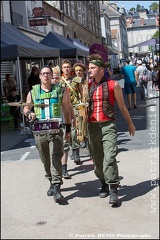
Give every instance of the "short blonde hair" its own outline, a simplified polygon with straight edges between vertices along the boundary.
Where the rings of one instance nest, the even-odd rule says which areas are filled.
[[[59,66],[57,64],[57,66],[52,68],[53,74],[58,74],[60,76],[61,75],[61,71]]]

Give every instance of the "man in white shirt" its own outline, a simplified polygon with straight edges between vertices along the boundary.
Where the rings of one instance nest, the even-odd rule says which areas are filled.
[[[144,65],[146,66],[142,65],[142,61],[141,60],[137,60],[138,67],[136,69],[136,79],[139,83],[140,87],[141,100],[145,99],[143,98],[148,99],[148,87],[147,89],[148,85],[148,82],[144,82],[140,79],[140,75],[146,70],[147,70],[146,65]]]

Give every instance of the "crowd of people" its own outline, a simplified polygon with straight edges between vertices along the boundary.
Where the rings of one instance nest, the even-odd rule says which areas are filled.
[[[68,161],[68,153],[71,148],[71,158],[76,164],[81,164],[80,154],[79,153],[83,143],[87,143],[84,147],[87,147],[94,164],[94,171],[96,176],[100,181],[102,185],[99,194],[100,198],[110,196],[109,204],[118,204],[119,200],[117,190],[120,182],[116,160],[117,150],[117,136],[115,116],[114,105],[116,101],[128,125],[129,134],[134,136],[135,132],[135,127],[132,121],[123,99],[122,89],[116,81],[110,79],[111,74],[106,63],[104,63],[103,58],[98,54],[93,54],[88,57],[88,66],[79,61],[73,64],[67,59],[62,60],[61,66],[43,66],[39,72],[40,84],[33,85],[27,96],[26,103],[34,103],[34,112],[30,104],[24,107],[24,114],[31,122],[42,123],[43,127],[38,131],[33,131],[40,158],[44,166],[45,176],[50,182],[50,186],[47,192],[47,196],[53,196],[55,202],[61,202],[64,198],[61,192],[61,186],[63,183],[63,179],[70,179],[71,177],[67,171]],[[50,125],[54,120],[56,123],[56,128],[50,129],[50,131],[42,130],[47,121]],[[44,108],[36,106],[36,104],[46,104]],[[87,131],[83,131],[85,127]]]
[[[102,198],[109,196],[109,204],[118,204],[119,202],[117,189],[120,183],[118,168],[116,161],[117,151],[117,134],[114,104],[117,104],[128,125],[128,130],[130,135],[134,136],[136,130],[128,110],[132,109],[132,97],[133,99],[133,108],[137,109],[136,96],[136,84],[140,86],[141,99],[148,98],[147,84],[140,81],[141,73],[147,70],[148,80],[152,81],[152,87],[159,91],[159,68],[155,65],[152,70],[139,59],[135,65],[128,59],[126,59],[125,66],[121,69],[120,76],[124,76],[124,92],[127,96],[128,104],[128,109],[125,104],[122,89],[116,80],[111,80],[112,73],[110,67],[99,54],[93,54],[88,57],[88,66],[79,60],[73,64],[67,59],[62,60],[60,66],[47,65],[39,69],[35,66],[32,69],[31,74],[28,79],[28,88],[26,100],[27,105],[24,108],[23,113],[33,125],[33,133],[39,155],[44,167],[45,177],[49,180],[50,185],[46,195],[53,196],[55,202],[61,202],[64,198],[61,192],[61,186],[63,183],[63,179],[72,179],[68,172],[68,154],[71,149],[71,159],[77,165],[81,164],[80,152],[80,148],[87,147],[90,156],[93,160],[95,176],[100,180],[101,186],[99,197]],[[6,75],[6,80],[8,83],[8,88],[7,92],[7,82],[4,83],[4,88],[7,100],[12,102],[20,100],[17,93],[16,82]],[[13,114],[18,113],[16,107]],[[15,122],[15,128],[17,123]]]
[[[136,109],[137,107],[136,100],[137,102],[137,97],[136,90],[137,92],[136,86],[139,86],[141,99],[142,101],[143,99],[147,100],[149,99],[148,90],[148,82],[151,81],[152,83],[152,90],[155,91],[153,90],[159,91],[160,89],[160,81],[159,72],[158,61],[152,68],[151,65],[144,58],[142,59],[136,59],[136,61],[132,61],[131,59],[126,59],[124,65],[121,69],[119,78],[124,77],[124,92],[127,96],[128,104],[128,110],[132,110],[132,98],[133,100],[133,108]]]

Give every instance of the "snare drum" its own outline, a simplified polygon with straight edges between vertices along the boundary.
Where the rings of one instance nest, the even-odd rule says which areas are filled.
[[[52,119],[44,120],[40,119],[42,120],[38,120],[33,123],[33,133],[37,134],[42,135],[49,133],[57,133],[59,132],[62,125],[60,121],[56,119]]]

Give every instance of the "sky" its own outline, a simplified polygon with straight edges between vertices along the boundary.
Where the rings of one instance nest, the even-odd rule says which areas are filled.
[[[123,6],[121,5],[124,4],[125,9],[128,10],[133,7],[137,8],[136,7],[138,3],[140,5],[143,6],[149,10],[149,6],[154,2],[159,3],[159,1],[146,1],[148,0],[144,1],[129,1],[123,0],[125,1],[110,1],[110,3],[112,3],[116,2],[118,4],[118,8],[119,7]]]

